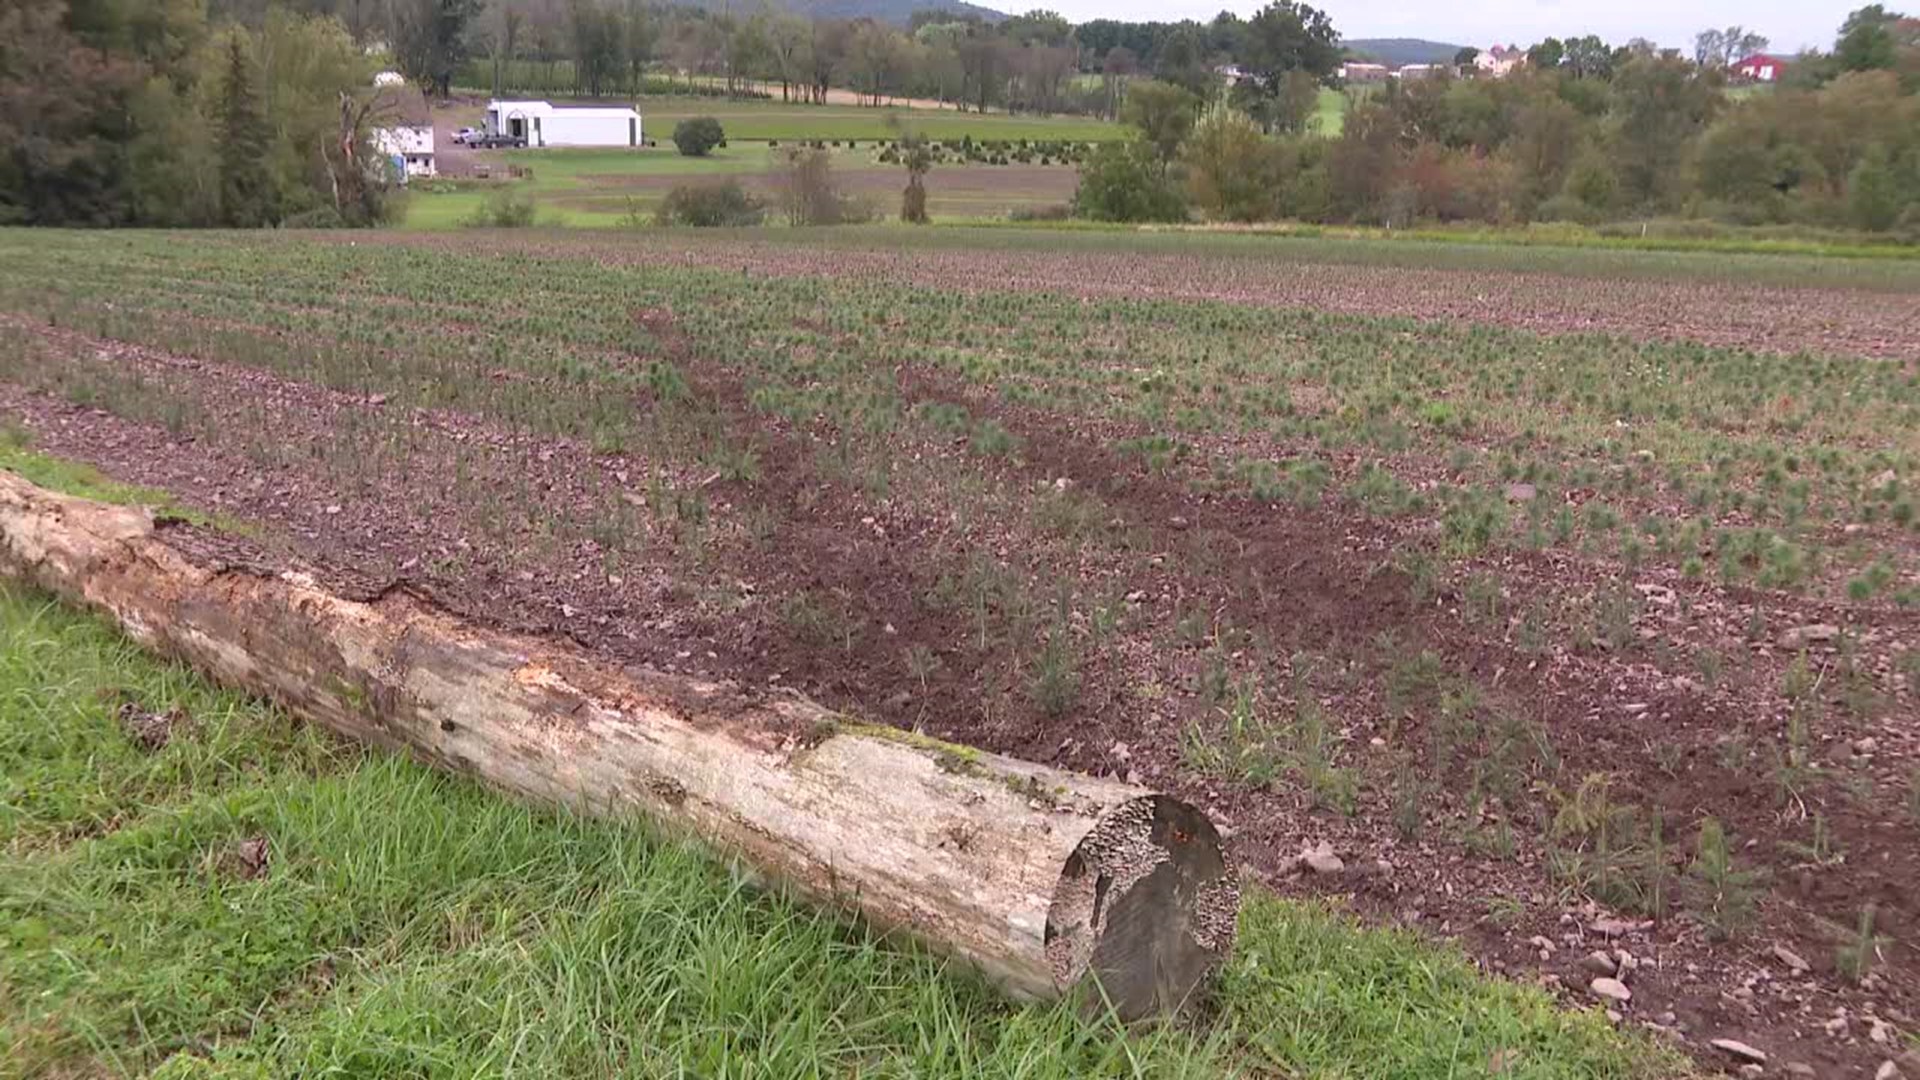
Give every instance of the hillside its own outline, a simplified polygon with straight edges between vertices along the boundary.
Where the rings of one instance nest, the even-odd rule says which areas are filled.
[[[1450,63],[1463,46],[1414,38],[1382,38],[1378,39],[1349,39],[1342,42],[1343,46],[1352,53],[1365,56],[1391,67],[1420,63]]]

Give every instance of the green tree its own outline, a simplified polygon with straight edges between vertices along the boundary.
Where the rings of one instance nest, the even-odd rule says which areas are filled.
[[[442,97],[448,95],[453,74],[469,55],[468,24],[483,6],[482,0],[393,0],[391,11],[392,44],[399,69],[428,93]]]
[[[227,36],[224,77],[220,89],[217,117],[221,218],[230,227],[252,228],[270,224],[276,220],[276,195],[268,161],[274,138],[263,111],[248,40],[244,34],[236,30]]]
[[[621,15],[593,0],[573,0],[569,13],[573,42],[575,89],[596,98],[623,73],[625,66],[625,29]]]
[[[1883,5],[1873,4],[1852,12],[1843,24],[1833,53],[1842,71],[1860,71],[1890,69],[1895,65],[1897,44],[1892,29],[1902,18],[1900,14],[1888,12]]]
[[[1528,49],[1527,62],[1529,66],[1537,70],[1553,70],[1559,68],[1565,56],[1565,44],[1556,38],[1549,37]]]
[[[1910,194],[1904,191],[1890,155],[1884,146],[1875,143],[1847,177],[1847,208],[1853,223],[1859,228],[1877,232],[1890,230],[1900,218],[1903,209],[1910,200]]]
[[[717,119],[709,116],[688,118],[679,122],[674,128],[672,139],[681,154],[690,157],[705,157],[725,140],[724,128]]]
[[[1104,143],[1082,163],[1074,202],[1075,214],[1089,220],[1123,222],[1166,222],[1187,220],[1185,201],[1168,180],[1153,148],[1140,139]]]
[[[1142,80],[1129,85],[1120,113],[1121,121],[1137,129],[1162,166],[1177,156],[1180,146],[1194,125],[1201,100],[1184,88],[1156,80]]]
[[[1266,104],[1259,110],[1271,129],[1279,118],[1272,103],[1280,102],[1292,73],[1301,72],[1318,82],[1329,77],[1340,63],[1341,51],[1333,24],[1324,12],[1293,0],[1273,0],[1246,22],[1240,58],[1247,71],[1250,86]]]
[[[1620,185],[1617,173],[1607,155],[1596,148],[1590,148],[1575,159],[1567,172],[1562,188],[1563,195],[1578,202],[1582,206],[1603,214],[1613,208],[1617,202]]]
[[[1595,35],[1588,35],[1569,39],[1564,44],[1563,64],[1565,69],[1576,78],[1589,78],[1606,79],[1612,77],[1615,64],[1614,51]]]
[[[1251,222],[1272,216],[1274,209],[1273,157],[1269,140],[1252,119],[1231,107],[1219,106],[1207,112],[1186,143],[1182,159],[1187,166],[1188,189],[1195,204],[1216,220]]]
[[[126,101],[141,81],[140,65],[127,58],[92,46],[70,30],[65,21],[66,5],[58,0],[25,0],[0,6],[0,224],[115,225],[130,218],[124,150]]]
[[[1613,110],[1617,126],[1613,146],[1623,193],[1632,204],[1664,207],[1674,205],[1680,194],[1687,151],[1725,102],[1717,82],[1696,78],[1691,63],[1676,56],[1636,55],[1623,66],[1613,80]]]

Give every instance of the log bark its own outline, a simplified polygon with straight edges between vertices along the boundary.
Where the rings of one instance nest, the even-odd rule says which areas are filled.
[[[824,902],[847,906],[885,930],[902,930],[976,967],[1013,995],[1034,998],[1082,995],[1130,1019],[1177,1010],[1199,992],[1231,946],[1239,891],[1212,823],[1191,805],[1132,785],[1074,774],[884,729],[857,727],[797,696],[747,695],[728,685],[647,670],[610,668],[569,647],[471,626],[407,594],[360,602],[333,596],[305,575],[212,565],[170,542],[147,511],[58,495],[0,471],[0,570],[113,617],[136,641],[338,732],[473,775],[512,793],[614,818],[640,813],[718,844],[770,878]]]

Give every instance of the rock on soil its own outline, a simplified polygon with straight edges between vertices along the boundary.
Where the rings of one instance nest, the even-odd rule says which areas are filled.
[[[1592,980],[1589,989],[1592,994],[1603,999],[1622,1004],[1630,1002],[1632,995],[1631,990],[1622,982],[1617,979],[1608,977],[1600,977]]]
[[[1838,637],[1840,632],[1839,628],[1832,624],[1818,623],[1793,628],[1783,632],[1778,639],[1782,649],[1797,650],[1809,644],[1830,642]]]
[[[1809,970],[1810,966],[1806,960],[1785,946],[1775,945],[1771,951],[1772,955],[1796,974],[1803,973]]]
[[[1763,1051],[1737,1040],[1721,1038],[1710,1041],[1711,1046],[1728,1054],[1752,1063],[1764,1065],[1768,1059],[1768,1055]]]
[[[1304,850],[1299,857],[1299,863],[1316,874],[1337,874],[1343,872],[1345,868],[1344,861],[1334,853],[1330,845],[1323,843],[1312,848]]]

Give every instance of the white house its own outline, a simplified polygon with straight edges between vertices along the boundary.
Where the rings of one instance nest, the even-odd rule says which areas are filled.
[[[1507,45],[1495,44],[1489,48],[1481,51],[1475,56],[1474,65],[1479,73],[1493,77],[1503,77],[1511,73],[1515,67],[1525,63],[1526,50],[1516,45]]]
[[[644,145],[640,114],[631,107],[555,107],[548,102],[527,100],[511,101],[494,100],[487,107],[485,125],[490,133],[524,139],[529,147],[636,147]]]
[[[1394,72],[1394,76],[1403,80],[1428,78],[1438,76],[1451,69],[1444,65],[1417,63],[1403,65]]]
[[[1366,62],[1352,61],[1341,64],[1341,77],[1346,81],[1352,83],[1380,82],[1386,80],[1391,72],[1384,64]]]
[[[391,162],[403,184],[408,178],[436,176],[437,171],[435,157],[435,133],[430,111],[421,92],[410,87],[382,84],[377,92],[377,101],[370,141],[376,151]]]

